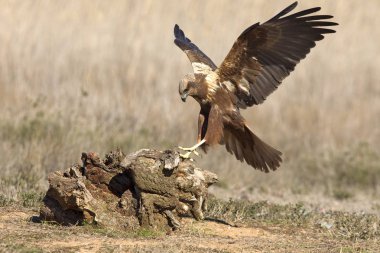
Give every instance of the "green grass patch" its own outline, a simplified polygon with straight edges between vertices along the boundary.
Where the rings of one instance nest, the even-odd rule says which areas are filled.
[[[44,196],[44,193],[40,192],[30,191],[26,192],[22,192],[18,193],[18,196],[7,196],[3,194],[0,194],[0,207],[13,206],[20,206],[29,208],[40,207],[41,204]]]
[[[163,236],[164,233],[162,231],[158,231],[153,229],[145,228],[140,228],[134,232],[135,237],[148,238],[154,238],[158,237]]]
[[[0,125],[1,133],[0,137],[4,140],[10,141],[16,143],[26,144],[35,139],[39,140],[44,139],[58,139],[62,140],[65,135],[65,130],[63,126],[56,120],[48,117],[41,111],[35,114],[34,116],[26,117],[21,120],[16,124],[13,122],[8,121]]]
[[[21,202],[22,206],[27,207],[38,207],[41,205],[44,195],[44,194],[37,192],[23,192],[25,193],[21,193]]]

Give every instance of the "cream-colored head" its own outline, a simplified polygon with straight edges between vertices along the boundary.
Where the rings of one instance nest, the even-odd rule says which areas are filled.
[[[196,94],[196,82],[194,74],[188,74],[184,76],[184,77],[179,83],[179,93],[183,102],[185,102],[187,98],[189,95],[192,96],[195,94]]]

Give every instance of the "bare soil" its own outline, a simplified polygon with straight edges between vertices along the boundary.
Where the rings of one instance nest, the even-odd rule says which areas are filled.
[[[90,226],[75,226],[67,227],[54,224],[33,222],[38,215],[38,210],[18,207],[5,207],[0,209],[0,252],[169,252],[295,252],[378,252],[380,242],[376,239],[355,242],[343,239],[338,239],[327,232],[323,233],[309,229],[277,226],[255,227],[241,224],[237,227],[210,220],[200,221],[185,218],[181,221],[185,224],[181,230],[165,234],[148,230],[143,230],[131,233],[103,229]]]

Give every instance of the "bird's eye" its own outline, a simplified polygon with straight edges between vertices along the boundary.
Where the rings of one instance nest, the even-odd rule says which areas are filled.
[[[184,88],[184,93],[188,93],[189,89],[187,87],[185,90]]]

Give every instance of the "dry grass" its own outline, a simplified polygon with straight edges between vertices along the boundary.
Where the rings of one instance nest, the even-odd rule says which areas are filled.
[[[210,202],[207,216],[238,224],[250,225],[254,227],[278,227],[287,228],[292,234],[292,230],[308,229],[315,230],[319,232],[328,232],[333,237],[342,239],[343,238],[354,241],[371,239],[380,237],[380,232],[378,228],[380,225],[380,218],[375,215],[360,213],[348,213],[336,211],[323,211],[314,209],[302,203],[281,205],[264,202],[258,202],[254,203],[240,200],[221,201],[213,198]]]
[[[0,208],[0,252],[134,252],[138,253],[145,252],[169,253],[182,252],[220,253],[225,252],[371,252],[378,252],[380,219],[374,215],[362,214],[352,214],[336,212],[321,212],[307,208],[301,204],[293,205],[278,205],[261,202],[255,203],[240,201],[233,201],[225,202],[214,200],[210,204],[209,219],[204,221],[196,221],[186,218],[182,220],[183,229],[167,234],[150,229],[142,229],[135,231],[121,231],[90,225],[65,227],[52,223],[36,223],[38,212],[34,209],[17,206]],[[231,226],[210,217],[222,218],[233,222],[238,226]]]
[[[38,192],[46,188],[46,175],[50,171],[65,167],[78,160],[80,152],[92,150],[104,153],[118,146],[127,152],[146,147],[166,148],[178,145],[189,145],[194,143],[198,106],[193,100],[183,105],[177,93],[177,81],[191,69],[188,59],[172,42],[172,28],[177,22],[197,44],[214,59],[216,63],[220,63],[241,31],[253,22],[265,20],[292,1],[259,0],[225,1],[111,1],[1,1],[0,22],[0,195],[20,200],[21,193],[27,191]],[[320,43],[285,82],[263,105],[243,112],[257,134],[284,153],[284,163],[278,172],[264,175],[237,161],[220,148],[203,157],[200,161],[201,165],[213,169],[230,189],[245,187],[270,193],[289,191],[295,193],[321,192],[326,195],[341,198],[351,198],[361,191],[367,196],[379,196],[380,152],[378,148],[380,139],[380,89],[379,56],[380,30],[375,27],[380,21],[380,1],[337,1],[301,2],[298,9],[321,5],[324,13],[335,15],[339,23],[338,32]]]

